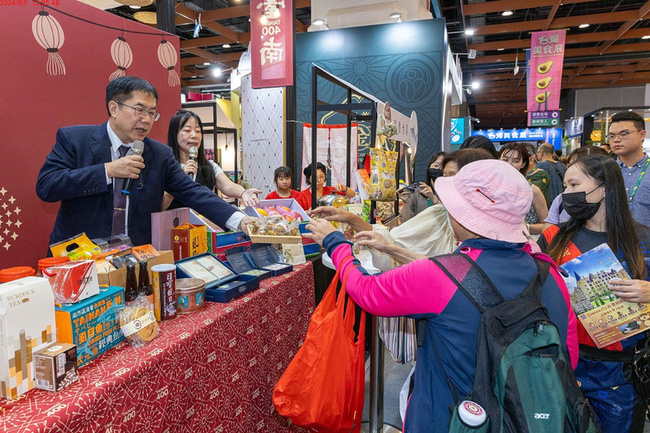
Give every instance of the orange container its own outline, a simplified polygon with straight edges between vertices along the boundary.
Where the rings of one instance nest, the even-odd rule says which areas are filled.
[[[38,260],[38,271],[42,272],[43,270],[53,266],[59,265],[70,261],[70,257],[64,256],[62,257],[49,257]]]
[[[34,269],[28,266],[21,266],[17,267],[7,268],[0,270],[0,283],[4,283],[19,279],[25,277],[31,276],[35,276],[36,272]]]

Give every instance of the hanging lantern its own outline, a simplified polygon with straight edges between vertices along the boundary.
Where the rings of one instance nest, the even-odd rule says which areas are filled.
[[[162,66],[166,68],[169,72],[168,77],[168,83],[170,87],[180,86],[180,79],[178,75],[175,70],[176,62],[177,64],[178,58],[177,53],[173,45],[164,39],[162,39],[157,52],[159,60]]]
[[[133,58],[132,51],[123,35],[114,40],[111,46],[111,56],[118,69],[111,74],[108,81],[111,81],[118,77],[124,76],[126,69],[131,65]]]
[[[46,49],[48,56],[46,68],[47,73],[51,75],[65,75],[65,65],[63,60],[58,51],[62,46],[65,40],[63,30],[59,22],[46,11],[41,10],[32,22],[32,30],[35,38],[39,45]]]

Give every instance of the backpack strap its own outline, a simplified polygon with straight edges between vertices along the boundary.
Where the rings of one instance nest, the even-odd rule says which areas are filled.
[[[451,280],[457,287],[475,306],[482,315],[487,310],[505,301],[490,279],[472,258],[462,253],[453,253],[428,259],[435,263]],[[541,290],[550,270],[550,263],[533,257],[538,271],[525,289],[519,296],[531,296],[541,302]],[[444,375],[456,406],[460,401],[459,396],[444,367],[432,335],[430,334],[433,350]],[[461,281],[466,283],[469,287],[462,285]],[[520,317],[521,311],[515,312]],[[531,312],[538,308],[535,306]],[[536,305],[536,303],[529,304]]]

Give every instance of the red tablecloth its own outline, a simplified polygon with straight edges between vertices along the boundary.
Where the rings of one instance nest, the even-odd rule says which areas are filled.
[[[228,304],[211,303],[202,311],[162,323],[159,337],[143,348],[133,349],[125,343],[105,353],[80,370],[80,381],[57,394],[34,389],[13,402],[2,400],[0,404],[0,432],[68,432],[73,433],[94,432],[170,432],[274,433],[303,431],[276,413],[271,401],[273,387],[302,343],[314,308],[314,285],[312,265],[308,263],[295,267],[291,273],[262,281],[259,289]]]

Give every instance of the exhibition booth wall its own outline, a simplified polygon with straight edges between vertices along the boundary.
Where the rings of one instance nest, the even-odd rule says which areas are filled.
[[[153,84],[159,93],[158,111],[162,114],[149,136],[165,143],[170,118],[181,105],[178,57],[179,41],[176,37],[75,1],[61,3],[55,9],[32,4],[2,8],[0,56],[6,63],[0,70],[0,99],[4,105],[0,129],[3,161],[0,175],[0,267],[24,265],[35,266],[37,260],[47,255],[49,237],[59,204],[42,202],[36,195],[35,186],[38,173],[54,143],[57,129],[64,126],[83,124],[100,124],[106,121],[105,89],[112,74],[124,67],[126,75],[140,76]]]

